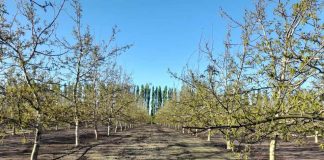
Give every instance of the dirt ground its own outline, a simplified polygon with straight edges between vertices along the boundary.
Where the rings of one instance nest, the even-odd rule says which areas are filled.
[[[172,129],[166,128],[156,125],[146,125],[121,132],[115,133],[109,137],[105,136],[105,129],[100,130],[99,140],[94,141],[92,129],[83,129],[81,132],[81,147],[74,147],[73,129],[69,130],[53,131],[42,136],[42,142],[39,155],[39,159],[100,159],[240,159],[239,154],[226,151],[224,141],[221,137],[213,136],[211,142],[207,142],[205,138],[191,136],[193,135],[183,134]],[[324,159],[324,151],[320,150],[317,144],[308,144],[303,146],[299,146],[288,143],[279,143],[277,153],[279,159]],[[22,136],[9,136],[4,139],[3,144],[0,144],[0,159],[28,159],[31,151],[32,143],[22,144],[21,142]],[[250,159],[267,159],[268,147],[266,144],[259,144],[254,146],[250,155]],[[33,138],[31,134],[29,138]]]

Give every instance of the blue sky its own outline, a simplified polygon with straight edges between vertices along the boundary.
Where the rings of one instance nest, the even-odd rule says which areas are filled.
[[[198,47],[200,39],[207,40],[213,40],[217,52],[221,52],[223,49],[222,43],[226,33],[226,20],[220,16],[220,8],[222,8],[235,18],[239,19],[243,16],[244,9],[253,7],[253,1],[247,0],[81,0],[84,15],[82,21],[85,26],[89,25],[93,34],[95,34],[97,40],[108,40],[113,26],[117,25],[121,32],[117,35],[117,45],[134,44],[132,48],[117,59],[119,63],[126,71],[132,75],[135,84],[151,83],[154,85],[166,85],[172,87],[179,87],[179,82],[171,78],[167,71],[169,69],[174,72],[180,73],[186,64],[190,64],[193,68],[200,64],[198,52]],[[72,36],[71,32],[73,24],[67,15],[71,13],[71,8],[68,3],[65,7],[65,12],[60,16],[59,23],[58,34],[64,35],[68,38]]]
[[[82,3],[84,14],[83,22],[90,25],[93,31],[99,39],[104,39],[109,37],[111,26],[117,25],[121,31],[118,37],[118,43],[121,45],[130,43],[135,45],[131,49],[119,58],[119,63],[127,72],[131,73],[136,84],[151,83],[155,85],[166,85],[171,86],[180,84],[176,80],[172,79],[167,72],[168,68],[173,71],[179,73],[187,63],[197,64],[198,47],[201,36],[205,39],[214,39],[215,45],[219,45],[219,50],[222,51],[222,43],[226,33],[226,20],[220,16],[220,7],[227,11],[234,17],[239,18],[243,15],[244,9],[252,6],[252,1],[246,0],[155,0],[83,0]]]

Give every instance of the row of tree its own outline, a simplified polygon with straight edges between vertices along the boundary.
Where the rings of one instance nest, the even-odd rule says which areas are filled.
[[[82,18],[82,9],[79,0],[45,1],[41,2],[30,0],[32,1],[17,1],[15,10],[7,10],[5,2],[14,3],[10,1],[0,1],[0,65],[1,93],[0,98],[1,102],[0,113],[0,132],[7,132],[10,126],[14,135],[17,130],[31,130],[35,133],[33,149],[31,155],[31,159],[37,159],[39,149],[43,132],[48,129],[74,126],[75,132],[75,146],[79,146],[79,128],[88,124],[93,127],[95,140],[98,138],[98,126],[103,125],[107,126],[107,134],[110,134],[111,125],[123,127],[149,121],[149,117],[144,108],[139,106],[132,90],[133,86],[130,78],[116,63],[116,57],[129,49],[131,45],[115,46],[117,28],[112,28],[112,33],[108,41],[96,42],[95,37],[90,31],[89,27],[83,27]],[[69,14],[75,26],[71,29],[72,37],[65,37],[57,33],[57,28],[67,28],[58,24],[58,20],[64,7],[73,8],[74,13]]]
[[[134,87],[134,93],[136,96],[139,103],[146,107],[147,110],[151,116],[154,116],[156,113],[167,101],[172,99],[173,95],[177,93],[176,89],[174,88],[168,88],[166,85],[162,91],[162,86],[158,86],[154,87],[153,85],[151,88],[149,84],[145,84],[145,85],[138,86],[138,85]]]
[[[171,73],[174,77],[182,81],[183,85],[177,97],[167,103],[156,115],[156,121],[161,124],[165,124],[169,126],[181,126],[195,132],[208,132],[208,141],[213,130],[223,135],[227,142],[227,149],[233,149],[235,141],[246,144],[261,142],[266,140],[270,140],[269,159],[274,160],[277,140],[288,140],[303,138],[307,135],[314,135],[317,142],[319,135],[324,133],[324,54],[324,31],[324,22],[321,16],[323,12],[323,4],[316,0],[303,0],[298,2],[282,1],[272,1],[258,0],[254,10],[246,11],[242,21],[236,20],[222,10],[222,16],[229,20],[229,29],[224,44],[224,53],[216,54],[212,44],[207,42],[201,45],[200,51],[205,55],[208,63],[204,71],[195,71],[189,68],[183,76]],[[232,30],[239,29],[240,42],[233,42]]]

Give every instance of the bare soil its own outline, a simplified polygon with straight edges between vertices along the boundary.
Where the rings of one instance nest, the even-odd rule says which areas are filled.
[[[74,147],[74,138],[73,129],[69,130],[50,131],[42,136],[42,142],[39,155],[39,159],[125,159],[241,159],[240,155],[226,150],[224,140],[218,136],[212,137],[212,142],[207,142],[205,137],[197,137],[187,134],[182,134],[178,131],[156,125],[145,125],[137,128],[129,129],[125,131],[114,133],[110,136],[106,136],[106,129],[101,127],[99,138],[96,142],[94,136],[92,129],[82,129],[80,139],[82,144],[78,147]],[[324,159],[324,152],[319,149],[318,144],[311,143],[301,146],[295,145],[291,143],[279,143],[277,153],[279,159]],[[0,145],[0,159],[8,160],[9,159],[29,159],[32,145],[32,135],[28,135],[30,143],[24,144],[21,143],[22,135],[15,136],[7,136]],[[268,159],[268,145],[265,143],[252,146],[252,150],[250,154],[250,159]]]

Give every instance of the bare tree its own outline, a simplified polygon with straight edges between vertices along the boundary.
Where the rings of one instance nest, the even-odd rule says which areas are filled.
[[[97,121],[98,123],[97,111],[99,107],[99,87],[98,85],[101,80],[101,75],[105,68],[109,68],[113,60],[116,56],[130,48],[131,45],[127,45],[120,47],[112,46],[114,41],[116,40],[116,33],[119,31],[115,28],[112,29],[112,34],[109,39],[107,43],[103,42],[100,44],[96,44],[94,41],[94,36],[90,32],[90,28],[88,27],[84,30],[81,22],[82,18],[82,10],[80,2],[77,0],[73,0],[71,4],[74,9],[75,14],[72,18],[75,24],[73,31],[74,39],[75,41],[73,45],[65,39],[57,41],[70,53],[65,57],[65,61],[66,67],[69,70],[67,74],[69,79],[67,80],[73,83],[73,94],[72,99],[70,99],[72,105],[74,109],[75,133],[75,145],[78,146],[79,144],[79,128],[80,116],[79,107],[83,104],[82,89],[82,83],[88,83],[92,84],[93,91],[92,94],[93,94],[92,99],[90,103],[90,107],[93,108],[93,117],[95,137],[97,140]]]

